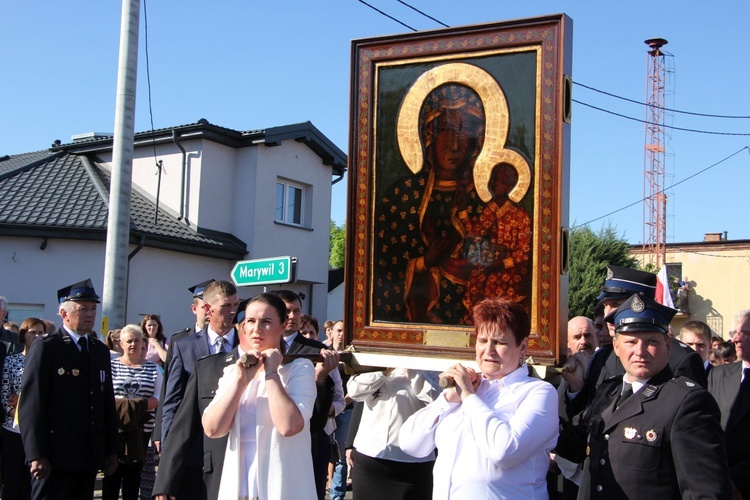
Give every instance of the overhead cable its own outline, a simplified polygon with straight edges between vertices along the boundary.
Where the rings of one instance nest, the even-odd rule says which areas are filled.
[[[573,99],[572,100],[573,102],[600,111],[623,118],[642,123],[650,125],[659,126],[675,130],[712,135],[737,136],[750,136],[750,133],[721,132],[715,131],[709,131],[685,128],[662,124],[652,122],[645,120],[632,117],[602,108]]]
[[[406,2],[402,0],[396,0],[401,4],[406,6],[422,15],[427,18],[447,28],[450,26],[437,19],[433,17],[414,7]]]
[[[750,152],[750,146],[745,146],[736,152],[713,164],[661,190],[655,194],[660,194],[665,192],[719,165],[737,155],[743,151],[747,151]],[[586,226],[592,223],[605,218],[634,206],[643,202],[647,197],[644,198],[601,216],[583,223],[572,227],[571,230],[582,226]]]
[[[396,18],[384,12],[363,0],[357,0],[361,3],[374,10],[384,16],[392,20],[413,31],[419,31],[414,28],[408,25]]]
[[[649,104],[624,97],[591,87],[581,83],[573,81],[574,84],[587,89],[612,97],[629,102],[658,109],[661,109],[665,111],[696,116],[716,118],[729,119],[750,119],[750,116],[732,115],[727,115],[709,114],[686,111],[673,109]]]

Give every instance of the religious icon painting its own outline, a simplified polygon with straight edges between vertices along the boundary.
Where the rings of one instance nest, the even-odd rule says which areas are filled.
[[[559,360],[564,348],[567,317],[567,229],[571,20],[563,15],[353,41],[349,183],[349,212],[346,287],[349,300],[345,312],[355,349],[409,356],[421,355],[461,359],[473,357],[474,337],[471,309],[484,298],[499,297],[524,304],[533,322],[529,353],[536,363],[552,364]]]

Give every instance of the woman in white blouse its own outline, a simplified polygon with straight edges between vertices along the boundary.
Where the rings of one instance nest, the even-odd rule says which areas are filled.
[[[0,391],[0,400],[5,412],[2,428],[2,437],[0,441],[0,454],[2,458],[2,473],[4,480],[2,498],[10,500],[30,498],[31,489],[29,467],[26,463],[26,458],[15,413],[17,408],[24,368],[25,357],[35,341],[45,333],[45,324],[43,320],[34,317],[25,319],[19,328],[19,342],[24,346],[22,351],[8,356],[4,360],[4,365],[2,371],[2,383]]]
[[[240,354],[247,354],[252,361],[243,364],[241,358],[225,368],[214,398],[203,414],[202,421],[205,434],[212,439],[229,434],[218,499],[254,498],[272,500],[312,500],[317,498],[313,470],[309,424],[316,396],[315,374],[313,364],[308,359],[298,359],[282,365],[281,345],[286,314],[286,304],[276,295],[264,293],[249,299],[244,310],[245,315],[240,324]]]
[[[433,499],[519,498],[530,499],[548,499],[545,479],[549,464],[549,453],[556,443],[558,434],[557,399],[555,389],[549,383],[531,377],[524,362],[530,331],[529,317],[521,305],[500,299],[487,299],[477,305],[473,312],[476,335],[476,360],[480,373],[458,363],[441,374],[441,378],[451,380],[453,384],[435,402],[411,416],[401,427],[399,441],[403,450],[417,457],[429,455],[437,447],[438,454],[433,473]]]
[[[361,373],[351,377],[347,384],[349,396],[355,401],[363,402],[362,416],[353,442],[354,450],[352,454],[352,490],[357,500],[422,500],[430,498],[432,487],[432,469],[435,458],[433,453],[428,452],[417,458],[404,451],[399,442],[399,430],[408,417],[436,399],[441,394],[437,379],[432,378],[428,372],[401,368],[390,368],[382,372]]]

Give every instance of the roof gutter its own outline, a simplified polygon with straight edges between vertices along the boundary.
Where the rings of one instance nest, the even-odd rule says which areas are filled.
[[[175,145],[179,148],[182,153],[181,182],[180,207],[180,211],[178,221],[184,220],[185,209],[184,205],[185,201],[186,177],[187,157],[187,153],[184,147],[180,143],[178,134],[176,130],[172,130],[172,139]]]

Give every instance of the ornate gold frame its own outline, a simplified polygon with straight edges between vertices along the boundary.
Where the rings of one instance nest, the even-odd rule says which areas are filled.
[[[518,182],[508,196],[514,203],[524,203],[533,215],[533,240],[530,305],[532,328],[529,353],[537,363],[554,364],[564,355],[567,318],[567,251],[565,237],[567,229],[569,125],[566,77],[570,77],[570,19],[562,15],[525,20],[354,41],[352,53],[352,87],[347,244],[345,320],[350,341],[358,351],[412,356],[416,355],[464,359],[473,357],[473,330],[472,326],[381,321],[373,313],[373,263],[379,249],[374,248],[374,218],[378,209],[376,193],[384,178],[395,175],[388,155],[377,156],[395,128],[397,147],[403,161],[403,171],[418,172],[422,167],[422,154],[417,121],[422,101],[431,90],[446,82],[467,83],[480,95],[487,114],[483,147],[473,168],[477,194],[486,203],[492,196],[487,187],[492,167],[501,161],[512,164],[519,173]],[[525,93],[533,96],[533,157],[528,159],[507,144],[512,125],[514,96]],[[509,97],[497,80],[510,81],[507,70],[515,60],[534,60],[533,81]],[[393,75],[393,82],[404,79],[399,112],[385,101],[394,97],[378,86],[386,75]]]

